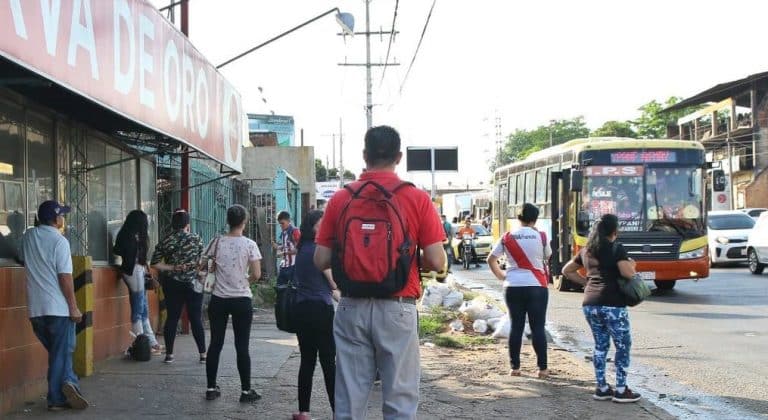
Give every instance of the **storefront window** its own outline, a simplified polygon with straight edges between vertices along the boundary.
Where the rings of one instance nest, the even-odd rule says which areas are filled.
[[[158,239],[157,210],[156,176],[155,171],[155,165],[151,162],[143,159],[139,161],[140,173],[140,208],[148,215],[149,221],[150,252],[157,243]]]
[[[0,157],[0,259],[12,259],[16,254],[21,238],[26,226],[24,215],[25,210],[23,196],[24,168],[24,140],[22,136],[23,121],[21,109],[0,101],[0,148],[1,152]]]
[[[54,161],[52,127],[52,120],[28,111],[27,116],[26,134],[28,151],[27,196],[27,213],[27,225],[33,225],[38,205],[47,200],[54,199]]]

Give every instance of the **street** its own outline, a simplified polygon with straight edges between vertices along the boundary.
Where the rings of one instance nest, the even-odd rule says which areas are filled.
[[[744,266],[713,269],[709,278],[701,281],[679,281],[674,290],[653,297],[631,310],[633,340],[630,384],[674,415],[682,417],[737,418],[766,415],[768,411],[765,356],[768,352],[768,275],[752,276]],[[548,327],[558,343],[574,351],[580,358],[591,352],[592,338],[580,309],[583,294],[578,292],[558,292],[551,289],[548,311]],[[484,288],[497,298],[501,298],[502,287],[484,264],[481,268],[467,271],[457,267],[453,274],[458,282],[474,289]]]

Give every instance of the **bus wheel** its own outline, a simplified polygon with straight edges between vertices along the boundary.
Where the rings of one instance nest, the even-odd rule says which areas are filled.
[[[676,283],[676,281],[675,280],[667,281],[663,281],[655,280],[654,282],[657,288],[661,290],[671,290],[675,287]]]
[[[552,277],[553,283],[554,288],[557,290],[562,292],[571,290],[570,289],[570,282],[561,275],[557,275]]]

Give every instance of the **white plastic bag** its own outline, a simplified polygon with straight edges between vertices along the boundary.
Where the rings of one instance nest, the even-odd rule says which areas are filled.
[[[431,288],[427,288],[424,293],[424,295],[422,298],[422,306],[425,308],[430,308],[442,305],[443,300],[443,296]]]
[[[460,307],[463,302],[464,295],[461,291],[457,290],[451,290],[443,299],[442,305],[447,308],[455,309]]]
[[[492,335],[493,338],[508,338],[510,334],[511,324],[510,318],[507,316],[503,317]]]
[[[502,322],[503,318],[504,317],[499,317],[495,318],[487,319],[487,323],[490,328],[495,331],[500,323]]]
[[[441,283],[434,281],[430,281],[427,285],[427,290],[431,291],[432,293],[436,293],[443,297],[447,296],[451,292],[451,288],[447,284]]]
[[[456,319],[449,324],[450,327],[453,331],[460,332],[464,331],[464,327],[462,321],[458,319]]]
[[[474,321],[472,326],[474,331],[478,333],[483,334],[487,332],[488,328],[487,322],[484,320],[480,319]]]
[[[486,320],[503,316],[505,313],[498,308],[490,304],[482,298],[478,297],[469,302],[465,302],[461,307],[459,311],[467,315],[468,318],[473,321],[479,319]]]

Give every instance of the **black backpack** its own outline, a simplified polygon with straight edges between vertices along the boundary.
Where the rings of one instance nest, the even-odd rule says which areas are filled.
[[[146,334],[139,334],[135,339],[130,347],[129,346],[128,352],[131,359],[138,361],[149,361],[151,358],[151,348],[149,338]]]

